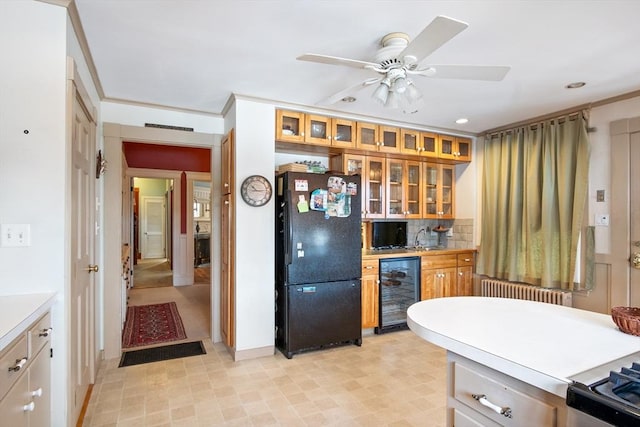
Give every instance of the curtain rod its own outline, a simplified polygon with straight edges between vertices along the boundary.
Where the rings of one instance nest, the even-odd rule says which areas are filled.
[[[537,124],[543,121],[560,118],[560,117],[578,114],[584,110],[589,110],[593,104],[585,104],[548,114],[525,120],[485,131],[480,134],[489,135],[505,131]]]

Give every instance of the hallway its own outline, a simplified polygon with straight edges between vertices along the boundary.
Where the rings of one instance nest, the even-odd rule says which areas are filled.
[[[196,269],[196,281],[193,285],[172,287],[172,273],[166,259],[152,259],[148,260],[140,260],[134,268],[134,288],[129,290],[128,299],[128,306],[135,306],[175,301],[188,339],[169,343],[170,344],[198,340],[211,337],[210,324],[210,266],[202,266]]]

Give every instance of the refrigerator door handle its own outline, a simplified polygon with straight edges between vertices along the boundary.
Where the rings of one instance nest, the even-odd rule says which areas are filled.
[[[285,265],[290,265],[292,262],[292,243],[293,227],[292,223],[290,219],[290,213],[289,208],[292,195],[290,190],[287,190],[284,199],[282,203],[282,211],[284,215],[283,219],[284,223],[284,228],[288,230],[284,237],[284,259]]]

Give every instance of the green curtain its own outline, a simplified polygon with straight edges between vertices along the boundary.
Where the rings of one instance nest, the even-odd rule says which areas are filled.
[[[484,148],[484,172],[482,188],[482,209],[481,242],[478,258],[477,273],[493,277],[552,288],[573,289],[577,249],[588,188],[589,147],[586,112],[582,112],[576,117],[555,119],[486,136]]]

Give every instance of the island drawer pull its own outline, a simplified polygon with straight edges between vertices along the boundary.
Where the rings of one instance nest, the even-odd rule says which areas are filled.
[[[26,364],[28,359],[27,357],[24,357],[20,359],[17,359],[14,365],[14,366],[8,368],[8,371],[11,372],[16,372],[20,371],[22,367]]]
[[[501,407],[490,402],[484,394],[472,394],[472,397],[484,406],[485,406],[499,414],[500,414],[508,418],[512,418],[512,413],[510,407]]]

